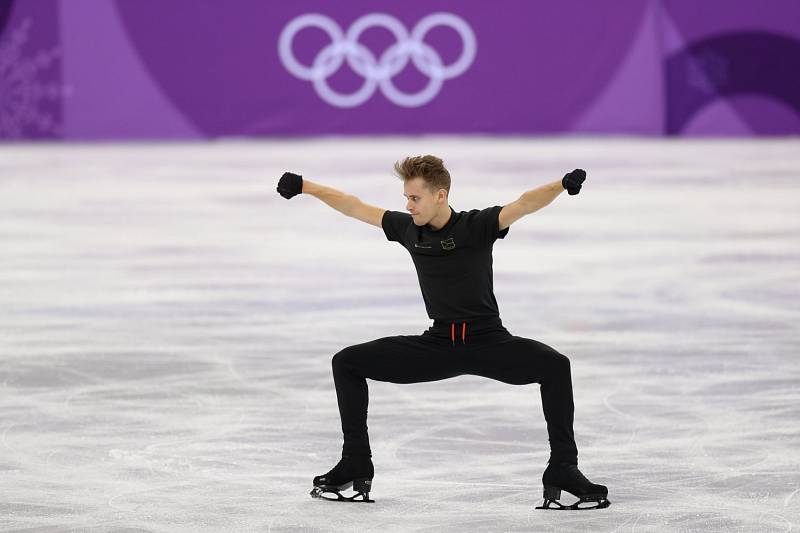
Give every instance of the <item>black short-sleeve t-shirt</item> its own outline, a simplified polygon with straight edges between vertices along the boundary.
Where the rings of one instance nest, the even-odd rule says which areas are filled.
[[[431,319],[452,320],[499,316],[498,306],[493,291],[492,252],[493,243],[499,238],[505,238],[510,228],[499,231],[499,213],[503,206],[494,206],[487,209],[456,212],[451,208],[451,215],[444,227],[435,232],[428,225],[418,226],[414,223],[411,215],[403,212],[387,210],[382,217],[382,227],[388,240],[398,242],[408,250],[414,263],[427,312]]]

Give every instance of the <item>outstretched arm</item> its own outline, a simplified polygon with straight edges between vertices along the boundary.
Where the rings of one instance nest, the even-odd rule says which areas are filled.
[[[549,204],[564,190],[561,181],[556,181],[529,191],[525,192],[516,200],[504,206],[499,214],[499,228],[501,231],[508,227],[513,223],[526,215],[531,214]]]
[[[533,189],[524,193],[515,201],[504,206],[499,213],[499,228],[501,232],[514,222],[526,215],[531,214],[550,204],[563,190],[567,189],[570,195],[578,194],[586,174],[582,169],[576,169],[566,175],[560,180]]]
[[[351,216],[352,211],[359,199],[356,197],[333,188],[316,183],[309,180],[303,180],[302,193],[316,197],[336,210],[348,216]]]
[[[297,174],[285,173],[278,185],[278,192],[288,199],[297,194],[303,193],[316,197],[338,211],[346,215],[382,228],[382,216],[386,210],[364,203],[357,197],[327,186],[322,185],[303,178]]]
[[[305,180],[302,192],[315,196],[335,209],[350,217],[354,218],[378,227],[382,227],[382,219],[383,215],[386,210],[378,207],[372,206],[361,201],[358,197],[341,192],[335,189]]]

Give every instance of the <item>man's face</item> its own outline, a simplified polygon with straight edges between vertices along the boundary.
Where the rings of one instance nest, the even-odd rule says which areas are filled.
[[[405,181],[404,186],[404,195],[407,199],[407,210],[412,215],[414,224],[420,226],[427,224],[436,214],[441,204],[446,201],[445,190],[440,190],[438,194],[431,192],[423,178],[416,177]]]

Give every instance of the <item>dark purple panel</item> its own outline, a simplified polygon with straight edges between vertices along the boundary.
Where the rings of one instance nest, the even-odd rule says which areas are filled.
[[[666,61],[666,92],[668,110],[667,129],[669,134],[680,134],[695,114],[720,97],[736,95],[760,95],[778,100],[800,117],[800,40],[769,33],[737,33],[701,40],[670,56]],[[753,110],[753,100],[741,100],[748,103],[739,116],[751,126],[753,132],[765,134],[796,133],[800,131],[786,132],[782,123],[770,124],[760,120],[758,113]],[[736,109],[736,104],[733,100],[731,104]]]
[[[12,10],[13,6],[14,0],[0,0],[0,36],[2,36],[7,22]]]

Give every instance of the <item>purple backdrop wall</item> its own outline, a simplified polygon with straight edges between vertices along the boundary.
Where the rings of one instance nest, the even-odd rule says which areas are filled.
[[[800,1],[732,2],[728,0],[641,0],[532,2],[528,0],[396,1],[368,2],[217,0],[0,0],[0,139],[187,139],[235,136],[414,133],[605,133],[663,135],[776,135],[800,133]]]

